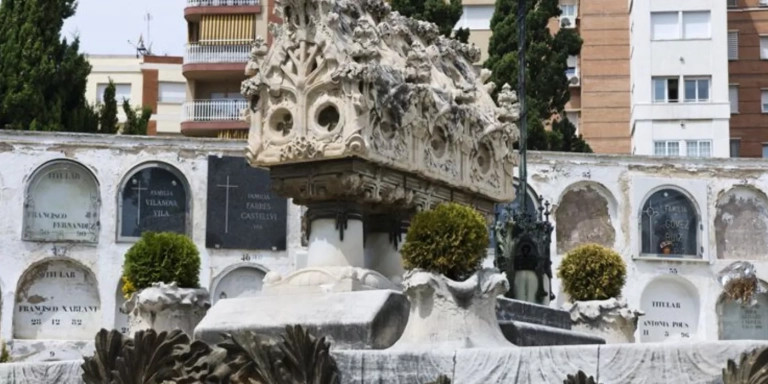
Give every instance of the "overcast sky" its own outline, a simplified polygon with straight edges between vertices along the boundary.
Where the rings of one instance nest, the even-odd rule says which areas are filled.
[[[151,14],[150,35],[153,53],[157,55],[182,55],[186,38],[186,23],[182,14],[187,0],[80,0],[76,14],[65,22],[62,32],[63,36],[68,38],[78,33],[81,41],[81,51],[88,54],[134,54],[136,49],[128,42],[136,43],[140,35],[144,35],[145,44],[149,45],[147,38],[147,24],[145,20],[147,12]]]

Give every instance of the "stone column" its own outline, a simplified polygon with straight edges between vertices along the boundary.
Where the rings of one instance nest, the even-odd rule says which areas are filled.
[[[402,219],[400,214],[377,214],[365,216],[365,230],[366,234],[365,243],[365,267],[378,272],[398,284],[401,282],[404,271],[402,260],[399,250],[405,239],[405,232],[407,231],[408,221]]]
[[[308,262],[306,267],[364,267],[364,249],[363,245],[364,237],[362,210],[357,204],[345,202],[327,202],[314,204],[308,207],[307,217],[309,232]]]

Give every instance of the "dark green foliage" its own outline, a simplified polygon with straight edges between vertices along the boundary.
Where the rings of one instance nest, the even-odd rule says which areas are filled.
[[[727,367],[723,369],[722,378],[724,384],[763,384],[768,383],[768,348],[757,349],[749,353],[742,353],[738,364],[733,360],[727,360]]]
[[[10,361],[10,354],[5,343],[4,342],[0,340],[0,363],[5,363]]]
[[[103,104],[101,105],[100,116],[100,128],[102,133],[111,134],[117,133],[118,129],[118,116],[115,85],[111,78],[103,94]]]
[[[123,102],[123,109],[126,115],[126,121],[123,128],[123,134],[128,135],[146,135],[149,123],[152,113],[152,109],[149,107],[138,108],[134,110],[126,99]]]
[[[426,384],[451,384],[451,380],[445,375],[440,375],[436,380],[429,383]]]
[[[486,249],[488,245],[488,232],[485,218],[472,208],[454,203],[439,204],[435,209],[421,212],[415,215],[412,220],[406,236],[406,240],[401,251],[405,268],[410,269],[423,269],[431,272],[440,273],[454,280],[465,280],[480,268],[483,259],[486,255]]]
[[[390,4],[393,10],[405,16],[424,21],[430,22],[436,24],[441,34],[447,37],[452,37],[454,27],[461,17],[463,10],[462,0],[391,0]],[[467,43],[469,36],[469,29],[458,29],[454,36],[457,40]]]
[[[174,233],[161,233],[145,232],[139,240],[126,253],[123,268],[123,278],[124,282],[123,291],[126,295],[150,286],[154,283],[162,282],[168,284],[175,281],[179,287],[194,288],[199,287],[200,257],[197,248],[193,242],[186,236]]]
[[[619,254],[608,248],[595,244],[588,244],[576,248],[568,252],[563,259],[558,271],[558,277],[562,279],[564,291],[575,301],[602,300],[618,297],[625,283],[626,275],[626,264]]]
[[[86,104],[74,110],[69,114],[67,123],[64,126],[69,127],[68,131],[72,132],[95,133],[99,131],[99,112],[92,106]]]
[[[564,108],[570,97],[570,91],[566,74],[568,56],[580,54],[582,41],[574,29],[562,29],[553,36],[547,25],[551,19],[560,15],[559,0],[527,0],[526,33],[526,99],[528,130],[528,149],[535,150],[578,151],[591,151],[581,137],[575,135],[575,129],[571,132],[570,123],[554,123],[552,131],[545,130],[544,123],[557,114],[564,115]],[[491,22],[492,36],[489,43],[489,57],[484,66],[493,71],[492,79],[500,90],[505,83],[510,84],[514,89],[518,89],[518,47],[517,0],[498,0]]]
[[[567,375],[567,379],[563,381],[563,384],[597,384],[593,376],[587,376],[583,371],[579,371],[576,375]]]
[[[85,100],[86,83],[91,67],[83,55],[79,53],[79,41],[76,37],[71,43],[59,37],[64,20],[74,14],[77,0],[3,0],[0,4],[0,128],[23,130],[93,132],[92,113]]]

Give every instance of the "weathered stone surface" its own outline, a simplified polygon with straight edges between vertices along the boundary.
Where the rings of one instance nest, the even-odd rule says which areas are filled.
[[[754,305],[744,304],[729,299],[725,296],[717,303],[717,311],[719,322],[719,334],[721,339],[726,340],[768,340],[768,294],[762,293],[755,296],[756,301]]]
[[[409,305],[404,295],[396,291],[382,290],[315,294],[273,295],[264,294],[254,297],[219,300],[195,329],[195,338],[211,343],[220,342],[222,333],[238,331],[254,331],[279,336],[284,330],[286,325],[301,325],[315,335],[326,336],[334,348],[355,349],[380,349],[389,347],[395,343],[402,333],[406,323]]]
[[[17,339],[8,345],[9,351],[13,362],[44,362],[74,360],[93,353],[94,347],[93,342],[89,340],[23,340]]]
[[[639,317],[643,315],[643,312],[635,310],[629,308],[626,299],[611,298],[607,300],[578,301],[565,308],[570,312],[573,325],[572,329],[602,338],[608,343],[633,343],[635,339],[634,334],[636,330]]]
[[[699,295],[693,286],[684,279],[674,276],[664,276],[651,281],[642,293],[640,309],[646,314],[639,321],[639,333],[641,342],[678,341],[693,338],[698,328],[700,309]]]
[[[406,272],[403,283],[404,292],[411,304],[408,322],[401,337],[391,350],[412,350],[418,348],[449,348],[508,347],[509,343],[501,332],[496,315],[496,297],[506,292],[510,287],[505,275],[494,269],[486,269],[479,271],[464,281],[454,281],[440,274],[415,269]]]
[[[567,311],[546,306],[529,303],[500,296],[497,298],[496,307],[497,317],[499,321],[512,321],[523,322],[542,325],[566,330],[571,329],[571,322],[570,313]]]
[[[596,335],[537,324],[515,321],[499,321],[500,328],[506,339],[515,345],[520,346],[547,346],[570,345],[605,344],[605,339]]]
[[[736,187],[720,195],[717,201],[715,221],[714,221],[717,246],[717,258],[722,259],[755,260],[768,260],[768,198],[763,192],[752,187]]]
[[[211,303],[207,289],[181,288],[175,284],[155,283],[150,287],[136,292],[129,301],[124,304],[124,308],[129,314],[129,322],[130,334],[147,329],[153,329],[158,332],[180,329],[188,335],[192,335],[194,328],[204,316]]]
[[[243,82],[241,91],[251,102],[251,126],[248,155],[253,165],[267,167],[286,164],[354,157],[394,170],[418,176],[422,182],[411,186],[400,184],[380,195],[370,194],[368,199],[378,199],[383,203],[396,198],[399,206],[414,207],[431,197],[431,185],[443,183],[452,190],[471,194],[493,201],[508,201],[514,197],[513,170],[517,161],[511,145],[519,138],[515,123],[519,117],[516,94],[507,86],[499,93],[499,107],[491,97],[490,73],[473,68],[479,52],[477,48],[441,36],[435,25],[406,18],[391,10],[384,0],[346,0],[328,1],[284,0],[277,3],[276,12],[285,22],[273,26],[274,41],[268,49],[262,39],[254,46],[246,72],[250,78]],[[287,186],[274,183],[278,192],[295,198],[301,204],[301,197],[280,190]],[[361,183],[353,177],[343,177],[338,185]],[[315,194],[333,198],[331,191],[314,190]]]
[[[555,211],[557,250],[558,254],[563,254],[580,245],[591,243],[596,243],[608,247],[614,247],[616,233],[613,226],[609,203],[606,194],[602,192],[602,188],[592,183],[581,183],[568,190],[559,202]]]
[[[69,361],[38,363],[12,363],[0,364],[0,383],[7,384],[83,384],[81,376],[82,372],[80,367],[82,360],[71,360]]]

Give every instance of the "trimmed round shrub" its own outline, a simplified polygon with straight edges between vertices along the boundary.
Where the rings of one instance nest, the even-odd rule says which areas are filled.
[[[404,245],[401,250],[405,269],[422,269],[432,272],[442,274],[453,280],[464,280],[480,269],[482,262],[486,255],[489,238],[486,220],[481,214],[472,208],[454,203],[439,204],[435,209],[421,212],[415,215],[411,221]]]
[[[160,233],[145,232],[139,240],[126,253],[123,268],[123,293],[128,297],[134,292],[150,286],[154,283],[162,282],[168,284],[175,281],[179,287],[192,288],[199,288],[200,257],[198,250],[194,243],[187,237],[180,234],[164,232]]]
[[[575,301],[602,300],[618,297],[625,283],[626,277],[626,264],[618,253],[601,245],[593,244],[588,244],[573,249],[565,255],[558,270],[558,277],[562,280],[564,291]]]

